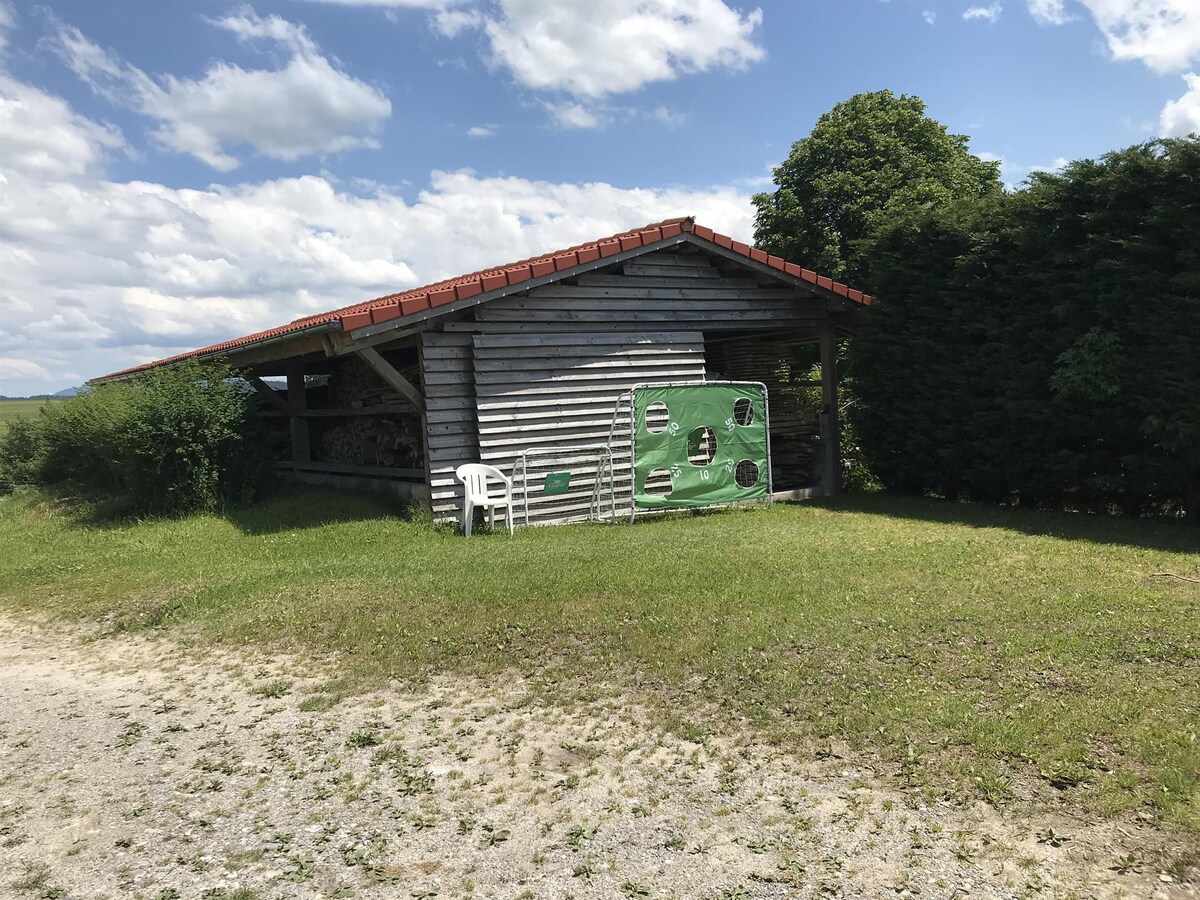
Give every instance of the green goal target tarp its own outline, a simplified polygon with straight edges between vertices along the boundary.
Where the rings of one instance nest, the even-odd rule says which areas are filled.
[[[651,385],[636,387],[632,393],[633,436],[633,498],[636,509],[676,509],[767,498],[770,486],[766,389],[758,384],[728,383],[705,383],[690,385]]]

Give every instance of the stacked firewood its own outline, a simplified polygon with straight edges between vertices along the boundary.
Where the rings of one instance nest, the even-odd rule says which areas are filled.
[[[393,412],[332,418],[322,422],[320,441],[323,461],[336,463],[377,467],[419,468],[424,466],[421,416],[412,406],[365,364],[355,358],[349,358],[330,378],[328,389],[328,406],[337,409],[360,409],[386,406],[398,408]],[[416,380],[416,366],[397,369],[411,380]]]
[[[352,417],[331,420],[324,425],[320,439],[323,461],[346,464],[378,467],[419,468],[424,465],[420,417],[416,415],[388,414]]]
[[[407,401],[394,390],[371,368],[356,357],[351,357],[331,376],[329,384],[329,406],[339,408],[356,408],[403,404],[407,405]],[[397,371],[415,384],[418,377],[418,368],[416,364],[408,366],[396,366]]]

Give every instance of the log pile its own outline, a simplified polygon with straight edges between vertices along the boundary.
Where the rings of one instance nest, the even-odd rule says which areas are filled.
[[[365,364],[355,358],[349,358],[330,378],[327,393],[328,408],[352,410],[368,408],[389,407],[389,411],[376,414],[349,414],[344,418],[314,419],[313,423],[320,431],[318,443],[321,461],[335,463],[376,467],[420,468],[424,466],[422,419],[419,413]],[[414,366],[396,368],[410,380],[415,380],[418,374]]]
[[[405,468],[422,468],[424,464],[421,434],[421,421],[418,415],[386,414],[350,417],[322,422],[320,441],[320,461],[363,466]]]
[[[384,405],[402,405],[409,406],[408,401],[394,390],[367,365],[356,357],[349,357],[330,377],[328,388],[328,406],[335,408],[351,408],[374,407]],[[414,363],[406,366],[393,363],[397,371],[415,384],[419,380],[418,366]]]

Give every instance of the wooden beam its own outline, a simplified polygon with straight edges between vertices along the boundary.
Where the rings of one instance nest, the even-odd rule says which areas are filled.
[[[354,352],[387,383],[400,394],[407,399],[419,410],[424,411],[425,407],[425,399],[421,392],[410,382],[405,378],[372,347],[365,347]]]
[[[308,463],[311,458],[311,449],[309,437],[309,426],[307,420],[300,415],[306,408],[306,391],[303,362],[299,360],[289,360],[286,369],[288,403],[292,458],[293,464]]]
[[[238,348],[222,353],[204,357],[205,358],[224,358],[233,369],[241,369],[271,363],[281,362],[288,359],[314,353],[325,354],[323,338],[322,334],[302,334],[274,342],[266,342],[248,345],[244,348]]]
[[[378,347],[379,345],[403,342],[407,345],[416,346],[416,335],[429,328],[428,324],[422,323],[410,326],[398,327],[390,331],[385,330],[368,337],[352,338],[348,333],[337,332],[326,335],[328,345],[326,349],[327,355],[335,357],[345,356],[367,347]]]
[[[837,394],[838,375],[837,370],[837,340],[836,325],[831,322],[822,327],[820,345],[823,411],[820,417],[820,431],[822,450],[822,487],[826,495],[835,495],[841,492],[841,470],[840,431]]]
[[[290,415],[290,408],[288,402],[258,376],[250,375],[244,375],[245,380],[255,389],[259,396],[263,398],[277,410]]]
[[[280,468],[304,472],[351,475],[352,476],[400,478],[406,480],[422,480],[426,472],[422,469],[385,467],[315,462],[309,462],[297,464],[289,462],[282,462],[275,464]]]

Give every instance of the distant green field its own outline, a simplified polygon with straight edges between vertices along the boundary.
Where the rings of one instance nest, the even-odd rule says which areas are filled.
[[[56,401],[32,400],[5,400],[0,402],[0,434],[4,433],[8,428],[10,422],[18,418],[30,417],[36,414],[38,410],[48,402]]]

